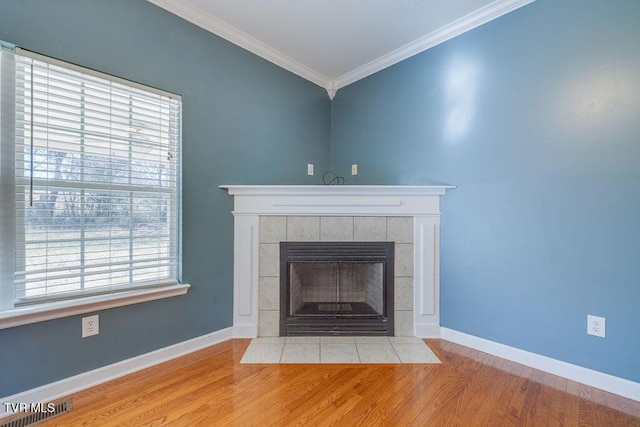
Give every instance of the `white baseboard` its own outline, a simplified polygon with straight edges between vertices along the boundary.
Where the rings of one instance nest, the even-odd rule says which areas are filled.
[[[182,342],[144,354],[67,378],[29,390],[0,399],[0,418],[14,414],[7,411],[4,403],[29,403],[50,402],[54,400],[132,373],[170,360],[228,340],[232,338],[232,328],[228,328]]]
[[[441,335],[442,339],[462,345],[546,372],[634,400],[640,401],[640,383],[635,382],[544,356],[519,349],[450,329],[441,327]]]

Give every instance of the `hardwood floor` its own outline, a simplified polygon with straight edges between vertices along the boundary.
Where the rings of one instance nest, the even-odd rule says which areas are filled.
[[[640,426],[640,402],[620,397],[442,340],[425,340],[443,364],[416,365],[239,365],[240,360],[250,340],[232,340],[72,395],[74,408],[72,412],[53,419],[42,426],[114,425],[121,426],[208,426],[227,425],[250,426],[290,425],[387,426],[490,426],[515,425],[548,426]]]

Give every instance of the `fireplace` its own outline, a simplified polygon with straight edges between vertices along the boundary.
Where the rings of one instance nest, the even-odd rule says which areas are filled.
[[[280,332],[280,242],[346,242],[381,241],[394,242],[394,279],[393,336],[439,337],[440,332],[439,317],[439,249],[440,197],[455,186],[443,185],[409,186],[307,185],[223,185],[233,198],[234,234],[233,318],[233,337],[244,338],[278,336]]]
[[[394,242],[292,242],[280,242],[280,336],[313,335],[394,335]]]

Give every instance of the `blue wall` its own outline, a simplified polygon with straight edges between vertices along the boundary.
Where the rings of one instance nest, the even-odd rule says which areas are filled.
[[[28,49],[183,95],[183,185],[184,237],[183,280],[193,285],[188,295],[100,312],[100,335],[81,340],[81,315],[9,329],[0,330],[0,397],[12,394],[230,326],[232,321],[232,275],[233,255],[232,198],[217,186],[223,184],[295,184],[318,183],[319,178],[306,177],[306,163],[314,163],[318,171],[329,169],[330,103],[324,90],[165,11],[141,0],[22,0],[2,2],[0,8],[0,39]]]
[[[410,184],[451,183],[460,186],[442,198],[441,310],[443,326],[640,382],[640,323],[638,319],[640,246],[640,43],[640,1],[541,0],[343,89],[330,104],[323,90],[142,0],[21,0],[1,3],[0,39],[29,49],[180,94],[184,96],[184,280],[194,285],[188,295],[100,312],[101,335],[80,339],[80,315],[0,331],[0,396],[9,395],[232,325],[232,200],[218,184],[317,184],[319,179],[306,177],[306,162],[315,163],[317,171],[332,168],[354,184]],[[585,335],[587,313],[607,317],[606,339]],[[351,163],[359,163],[359,176],[349,175]]]
[[[635,381],[640,381],[640,270],[640,2],[633,0],[605,2],[598,0],[540,0],[338,91],[332,103],[332,167],[354,184],[408,184],[449,183],[459,186],[442,199],[441,258],[441,320],[442,326]],[[606,339],[586,335],[586,314],[606,316]],[[350,177],[350,164],[359,164],[359,175]]]

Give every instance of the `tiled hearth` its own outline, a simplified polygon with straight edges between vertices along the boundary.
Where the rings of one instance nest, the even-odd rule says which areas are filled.
[[[284,241],[395,241],[395,329],[395,336],[438,337],[440,332],[439,319],[439,199],[451,186],[241,186],[221,186],[234,196],[234,284],[233,335],[239,338],[269,337],[278,335],[279,309],[279,242]]]
[[[406,217],[298,216],[261,216],[259,223],[259,295],[258,336],[279,336],[280,287],[279,266],[279,243],[285,241],[319,241],[324,242],[341,241],[391,241],[395,243],[394,285],[395,305],[394,309],[395,329],[395,336],[413,336],[413,217]]]
[[[241,360],[242,364],[277,363],[283,364],[306,363],[344,364],[375,363],[391,364],[404,363],[440,363],[439,359],[421,339],[413,337],[377,337],[367,336],[345,337],[323,336],[319,337],[262,337],[252,340]]]

